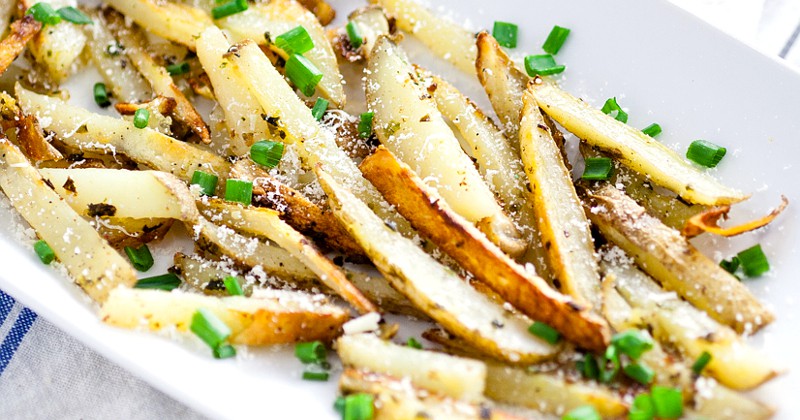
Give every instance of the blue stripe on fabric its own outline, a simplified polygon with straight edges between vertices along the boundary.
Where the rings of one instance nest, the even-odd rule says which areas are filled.
[[[0,346],[0,374],[1,376],[12,359],[23,339],[37,318],[37,314],[27,308],[22,308],[11,329]]]
[[[16,301],[12,297],[0,290],[0,326],[3,323],[11,311]]]

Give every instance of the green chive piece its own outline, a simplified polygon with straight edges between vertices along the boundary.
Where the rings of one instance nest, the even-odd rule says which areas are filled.
[[[611,340],[612,345],[615,346],[619,353],[622,353],[627,355],[633,359],[637,359],[645,352],[649,350],[653,347],[653,340],[647,335],[638,330],[631,329],[614,335]]]
[[[236,277],[232,276],[226,276],[223,281],[225,288],[229,295],[234,296],[243,296],[244,294],[239,281]]]
[[[108,94],[107,89],[105,83],[99,82],[94,85],[93,89],[94,99],[97,105],[103,108],[108,107],[111,103]]]
[[[530,333],[546,341],[551,344],[555,344],[559,341],[560,337],[560,333],[556,330],[547,324],[539,321],[535,321],[528,329]]]
[[[662,133],[662,129],[660,125],[656,123],[653,123],[641,130],[643,133],[651,137],[655,137]]]
[[[518,32],[518,27],[516,24],[499,21],[495,21],[493,27],[492,35],[502,47],[514,48],[517,46]]]
[[[674,388],[656,385],[651,388],[651,396],[656,417],[664,419],[675,419],[681,417],[683,414],[683,400],[681,390],[678,388]]]
[[[655,410],[651,396],[647,392],[636,396],[630,409],[629,412],[628,420],[653,420],[655,416]]]
[[[716,167],[725,155],[727,151],[725,148],[704,140],[695,140],[690,145],[686,153],[686,157],[699,165],[710,168]]]
[[[738,253],[737,257],[746,276],[751,277],[758,277],[770,270],[770,266],[766,256],[761,248],[760,243]]]
[[[250,205],[252,202],[252,197],[253,185],[251,181],[232,179],[227,179],[226,184],[225,199],[228,201],[237,202],[246,205]]]
[[[344,403],[344,407],[343,420],[369,420],[373,419],[375,414],[374,405],[374,398],[371,394],[361,393],[356,394],[352,394],[346,397]]]
[[[274,38],[274,44],[289,55],[296,54],[303,54],[314,48],[314,43],[311,37],[307,31],[303,26],[298,26]]]
[[[590,379],[598,379],[600,375],[600,370],[597,361],[594,356],[590,354],[585,354],[583,361],[578,361],[576,365],[578,369],[585,378]]]
[[[623,123],[627,123],[628,117],[628,113],[624,112],[617,102],[616,97],[608,98],[601,109],[601,111],[606,114],[613,116],[616,120]],[[613,115],[611,114],[616,113]]]
[[[408,347],[416,349],[422,349],[423,347],[421,343],[413,337],[409,337],[406,344]]]
[[[585,168],[581,178],[587,180],[607,180],[611,174],[612,166],[612,162],[610,158],[604,157],[591,158],[585,158]]]
[[[326,359],[327,351],[324,345],[319,341],[299,343],[295,346],[295,355],[301,362],[306,364],[311,363],[317,363],[324,362]]]
[[[162,275],[139,279],[133,288],[146,289],[155,289],[167,291],[170,291],[180,286],[181,280],[178,276],[172,273],[168,273]]]
[[[345,405],[345,397],[341,396],[340,396],[335,399],[333,407],[335,411],[336,411],[342,416],[344,415]]]
[[[148,126],[149,123],[150,113],[146,108],[140,108],[136,110],[134,116],[133,123],[136,128],[142,129]]]
[[[154,264],[154,260],[147,244],[143,244],[139,248],[127,247],[129,246],[124,247],[124,251],[128,257],[135,269],[141,272],[144,272],[150,269]]]
[[[204,308],[199,308],[194,314],[191,321],[190,330],[213,349],[217,348],[230,336],[231,332],[230,328],[213,313],[209,310]]]
[[[213,354],[214,358],[220,359],[229,358],[236,356],[236,351],[234,347],[227,343],[223,343],[213,349]]]
[[[216,175],[202,171],[197,170],[193,173],[192,178],[190,184],[199,185],[201,189],[202,195],[212,196],[214,195],[218,181],[218,177]]]
[[[172,64],[167,66],[166,69],[171,76],[176,76],[185,74],[190,72],[190,66],[188,62],[183,62],[179,63]]]
[[[323,77],[323,73],[312,63],[307,59],[301,55],[293,54],[288,59],[285,66],[285,74],[294,85],[306,96],[312,96],[314,93],[318,84]]]
[[[709,352],[705,351],[696,359],[697,360],[693,363],[692,368],[693,372],[698,375],[702,372],[711,360],[713,356]]]
[[[46,241],[42,240],[38,240],[34,245],[34,250],[37,255],[43,264],[48,265],[55,259],[55,254],[53,250]]]
[[[246,0],[233,0],[229,2],[213,8],[212,11],[212,15],[213,19],[219,19],[235,14],[239,13],[248,9],[248,4]]]
[[[556,55],[559,51],[563,45],[567,38],[570,33],[570,29],[562,27],[555,25],[552,29],[547,38],[542,46],[542,49],[549,54]]]
[[[358,125],[358,129],[359,137],[364,139],[369,138],[372,134],[373,130],[372,125],[374,114],[373,112],[368,112],[360,114],[360,120]]]
[[[620,361],[618,351],[615,345],[611,344],[606,350],[603,357],[603,369],[600,375],[600,381],[604,383],[609,383],[615,378],[620,369]],[[609,368],[609,364],[612,366]]]
[[[576,408],[568,412],[563,416],[562,415],[562,420],[601,420],[601,416],[593,406],[589,405],[585,405]]]
[[[655,376],[655,372],[650,368],[645,365],[637,363],[632,363],[624,366],[623,371],[625,375],[634,380],[642,384],[646,385],[650,384],[653,380]]]
[[[358,28],[358,27],[354,21],[350,21],[346,26],[346,30],[350,44],[353,49],[358,49],[363,43],[363,39]]]
[[[327,381],[329,378],[329,373],[324,371],[305,370],[302,375],[302,380],[319,381]]]
[[[525,57],[524,61],[527,74],[532,77],[537,75],[544,76],[562,73],[565,69],[565,65],[557,65],[552,55],[548,54],[544,54],[540,55],[530,55]]]
[[[722,260],[719,265],[725,270],[733,275],[740,266],[740,261],[738,257],[734,256],[729,260]]]
[[[312,114],[317,121],[321,120],[329,105],[329,101],[323,98],[317,98],[315,103],[312,109]]]
[[[70,6],[60,8],[57,12],[59,16],[65,20],[78,25],[93,24],[93,22],[88,16],[78,9]]]
[[[284,143],[265,140],[261,140],[253,144],[250,149],[250,156],[253,161],[258,164],[270,168],[275,168],[280,162],[285,149]]]
[[[52,7],[49,3],[40,2],[35,4],[28,9],[25,15],[33,15],[34,19],[40,22],[44,25],[53,25],[57,24],[61,22],[62,18]]]

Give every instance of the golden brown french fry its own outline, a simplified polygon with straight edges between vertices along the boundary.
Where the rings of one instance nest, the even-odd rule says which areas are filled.
[[[33,15],[28,15],[11,24],[11,31],[0,43],[0,75],[2,75],[11,64],[24,50],[26,45],[42,28],[42,24],[34,19]]]
[[[767,215],[735,226],[725,227],[721,227],[717,224],[721,218],[726,219],[731,206],[725,206],[712,208],[695,215],[687,220],[685,226],[682,227],[681,234],[687,238],[691,238],[705,232],[717,235],[728,237],[735,236],[761,228],[769,224],[779,215],[785,210],[789,203],[787,197],[781,196],[781,204],[774,209]]]
[[[731,326],[739,332],[754,332],[768,324],[774,319],[774,315],[757,300],[741,282],[701,253],[676,231],[667,227],[620,191],[609,184],[588,192],[584,205],[588,216],[605,237],[631,255],[639,266],[658,281],[665,289],[674,291],[719,322]]]
[[[571,299],[550,288],[541,278],[526,271],[485,238],[475,227],[456,213],[406,165],[400,162],[386,149],[380,146],[375,153],[363,161],[360,167],[365,177],[373,183],[389,202],[424,236],[428,238],[479,280],[487,284],[505,300],[529,317],[548,324],[563,334],[565,338],[584,348],[599,352],[607,347],[610,335],[605,322]]]
[[[150,32],[159,36],[186,46],[191,50],[195,50],[195,44],[197,39],[206,28],[215,24],[205,11],[185,4],[161,2],[153,0],[108,0],[107,4],[114,8]]]
[[[23,115],[20,111],[15,122],[17,129],[17,142],[25,155],[28,159],[36,163],[63,159],[63,155],[45,139],[44,135],[35,117],[31,115]]]

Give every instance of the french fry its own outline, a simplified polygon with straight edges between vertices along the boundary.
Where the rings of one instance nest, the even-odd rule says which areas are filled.
[[[34,229],[42,240],[46,241],[76,284],[80,287],[94,300],[100,302],[105,300],[110,290],[119,285],[132,286],[136,281],[136,273],[127,261],[104,241],[88,222],[84,220],[76,213],[48,185],[17,148],[8,141],[4,136],[0,135],[0,187],[16,209]]]
[[[20,112],[17,116],[15,123],[17,128],[17,142],[27,158],[35,163],[46,161],[54,161],[63,159],[63,155],[44,138],[44,135],[35,117],[31,115],[24,115]]]
[[[770,323],[774,318],[773,314],[760,303],[741,282],[702,254],[676,231],[664,225],[623,193],[612,186],[606,185],[588,193],[584,204],[587,215],[604,236],[631,255],[639,266],[658,281],[666,290],[672,290],[719,322],[732,327],[738,332],[755,331]]]
[[[42,24],[34,19],[32,15],[28,15],[23,18],[12,23],[11,26],[11,31],[0,43],[0,75],[2,75],[12,63],[24,50],[26,45],[32,38],[38,34],[42,27]],[[1,28],[0,35],[5,32],[5,28]],[[7,16],[2,23],[9,21]],[[7,6],[0,6],[1,9]],[[14,2],[8,2],[10,5]]]
[[[11,1],[0,3],[0,37],[4,36],[9,28],[13,17],[14,13],[18,6],[16,2]]]
[[[71,23],[67,21],[63,21],[54,25],[49,25],[45,30],[39,31],[33,39],[28,43],[28,47],[36,63],[40,64],[53,82],[60,83],[73,73],[79,58],[86,44],[87,38],[80,26]],[[57,9],[68,6],[77,7],[77,0],[52,0],[45,2]],[[39,2],[36,0],[20,0],[20,4],[26,10]]]
[[[150,32],[159,36],[183,45],[194,51],[196,40],[207,27],[215,25],[214,23],[205,11],[185,4],[158,2],[154,0],[108,0],[106,3]]]
[[[607,325],[600,318],[593,315],[585,308],[550,288],[545,281],[516,264],[466,220],[457,214],[429,187],[404,164],[400,162],[386,149],[381,146],[375,153],[363,161],[360,167],[365,177],[373,183],[384,196],[421,234],[429,239],[479,280],[487,284],[506,301],[531,318],[548,324],[563,334],[565,338],[584,348],[599,352],[605,350],[610,337]]]
[[[413,243],[389,227],[354,195],[343,187],[322,169],[318,167],[317,174],[321,184],[328,196],[333,212],[393,286],[407,297],[421,310],[449,331],[467,341],[481,352],[503,360],[518,363],[531,363],[553,357],[559,349],[528,333],[529,319],[509,313],[462,281],[454,272],[440,264]]]
[[[324,0],[299,0],[299,3],[314,14],[319,21],[321,25],[326,26],[335,18],[336,13],[332,6]]]
[[[106,242],[107,241],[114,249],[121,250],[127,247],[138,248],[145,244],[164,238],[173,225],[174,219],[154,218],[141,219],[123,218],[102,218],[98,216],[89,222]]]
[[[343,28],[333,34],[331,40],[336,51],[344,58],[352,62],[358,61],[364,59],[369,60],[375,44],[378,39],[382,36],[395,37],[394,29],[396,29],[384,13],[384,9],[378,6],[368,6],[357,9],[348,16],[348,21],[354,25],[362,39],[362,44],[358,49],[354,48],[346,31]]]
[[[199,255],[188,255],[178,252],[173,256],[173,265],[170,269],[170,271],[181,277],[185,283],[207,295],[221,297],[231,295],[225,287],[224,282],[225,278],[231,276],[236,277],[242,274],[239,270],[223,262],[210,260],[206,259]],[[255,286],[249,282],[244,282],[240,284],[244,296],[250,296]]]
[[[182,292],[168,292],[157,290],[115,288],[110,294],[108,299],[102,306],[99,316],[104,322],[121,328],[159,330],[172,327],[180,331],[188,331],[194,314],[199,309],[203,308],[212,312],[231,329],[230,343],[259,346],[310,341],[330,341],[340,334],[341,327],[349,318],[347,311],[328,303],[324,297],[300,292],[278,291],[269,291],[262,296],[252,297],[231,296],[222,298]]]
[[[774,415],[775,411],[774,409],[764,404],[754,400],[738,392],[733,391],[722,386],[710,383],[703,385],[706,389],[695,393],[694,414],[700,417],[710,417],[722,420],[762,420],[770,418]],[[710,392],[706,388],[711,387]]]

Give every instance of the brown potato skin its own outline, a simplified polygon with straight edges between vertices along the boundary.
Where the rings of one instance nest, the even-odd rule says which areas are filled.
[[[249,325],[230,339],[233,344],[266,345],[313,341],[317,340],[327,342],[331,341],[340,335],[342,326],[349,318],[345,311],[326,314],[289,311],[281,312],[272,312],[265,310],[260,310],[254,313],[238,313]]]
[[[42,28],[42,24],[34,19],[33,15],[25,15],[22,19],[18,20],[11,24],[11,31],[7,37],[0,41],[0,75],[2,75],[12,63],[24,50],[26,45]]]
[[[398,161],[387,149],[379,147],[374,154],[363,161],[360,167],[365,177],[373,183],[384,196],[420,233],[434,242],[444,251],[524,314],[532,318],[546,323],[559,331],[569,340],[585,348],[599,352],[605,349],[609,340],[609,329],[605,322],[568,297],[550,288],[541,278],[528,273],[490,242],[473,226],[456,214],[405,165]]]

